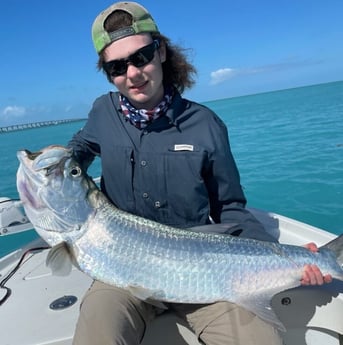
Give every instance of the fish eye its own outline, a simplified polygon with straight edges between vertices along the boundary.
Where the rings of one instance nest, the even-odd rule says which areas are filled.
[[[70,174],[74,177],[79,177],[82,173],[82,171],[80,167],[76,166],[74,167],[70,170]]]

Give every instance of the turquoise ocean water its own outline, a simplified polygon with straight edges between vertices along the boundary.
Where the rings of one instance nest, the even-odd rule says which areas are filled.
[[[343,81],[330,83],[214,101],[204,103],[221,117],[228,126],[231,147],[241,174],[241,181],[250,206],[272,211],[307,223],[337,234],[343,233]],[[15,183],[18,165],[16,150],[26,148],[33,151],[50,144],[66,144],[71,137],[85,122],[81,121],[65,124],[0,134],[0,197],[18,198]],[[0,256],[38,236],[33,230],[25,233],[0,237]],[[101,173],[98,160],[91,168],[90,175],[97,176]]]

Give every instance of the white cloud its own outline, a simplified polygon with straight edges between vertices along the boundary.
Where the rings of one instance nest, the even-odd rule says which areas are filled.
[[[229,68],[222,68],[210,73],[211,79],[210,84],[212,85],[216,85],[221,83],[231,78],[236,74],[236,70]]]
[[[3,116],[8,118],[11,117],[21,117],[25,115],[26,113],[26,108],[21,106],[8,106],[3,109],[2,114],[5,115]]]
[[[210,82],[211,85],[216,85],[222,83],[231,78],[235,77],[259,74],[266,73],[271,73],[280,72],[293,69],[315,65],[319,64],[323,62],[322,60],[307,59],[303,59],[296,57],[292,57],[276,63],[259,66],[243,68],[222,68],[212,72],[210,74],[211,79]]]

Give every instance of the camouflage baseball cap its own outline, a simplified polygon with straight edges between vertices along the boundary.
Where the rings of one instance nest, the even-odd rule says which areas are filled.
[[[92,27],[92,39],[95,48],[98,54],[109,44],[112,42],[128,36],[146,32],[153,32],[157,33],[159,32],[158,28],[149,12],[141,5],[135,2],[119,2],[112,5],[100,13],[95,20]],[[132,25],[117,30],[113,32],[107,32],[104,27],[104,23],[110,14],[117,10],[121,10],[130,14],[133,18]]]

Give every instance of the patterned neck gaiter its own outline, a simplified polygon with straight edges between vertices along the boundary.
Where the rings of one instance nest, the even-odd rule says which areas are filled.
[[[120,94],[119,96],[120,104],[124,117],[130,121],[133,125],[140,129],[144,128],[151,122],[156,119],[165,114],[172,101],[174,93],[172,88],[165,88],[165,92],[163,100],[154,108],[150,110],[142,109],[138,109],[134,107],[124,95]]]

